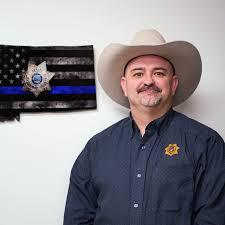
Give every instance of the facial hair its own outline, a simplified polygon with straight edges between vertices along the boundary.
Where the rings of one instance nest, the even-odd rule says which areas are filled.
[[[152,107],[157,105],[161,102],[162,98],[161,90],[162,92],[162,90],[155,85],[154,84],[148,85],[147,86],[146,84],[139,88],[138,88],[137,92],[138,92],[140,99],[140,103],[144,106],[148,107]],[[154,93],[150,95],[141,95],[140,93],[144,92],[147,91],[153,91]]]

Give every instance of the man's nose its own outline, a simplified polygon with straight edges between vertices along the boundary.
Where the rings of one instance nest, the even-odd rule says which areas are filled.
[[[150,85],[154,83],[154,81],[153,77],[151,73],[146,73],[144,82],[145,82],[146,85]]]

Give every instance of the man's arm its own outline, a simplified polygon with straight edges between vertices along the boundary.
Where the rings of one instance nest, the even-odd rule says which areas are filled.
[[[97,206],[97,198],[91,180],[91,165],[89,155],[91,148],[90,144],[88,143],[85,148],[79,156],[74,165],[71,172],[70,181],[66,204],[64,216],[64,225],[93,225]]]
[[[211,137],[208,141],[208,145],[207,150],[201,157],[199,161],[196,175],[195,180],[195,191],[194,212],[192,220],[192,225],[225,225],[225,146],[224,142],[220,136]]]

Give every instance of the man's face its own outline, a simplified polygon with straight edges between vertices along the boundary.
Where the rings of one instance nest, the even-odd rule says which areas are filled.
[[[163,106],[168,105],[168,107],[172,104],[172,100],[178,85],[178,80],[176,75],[173,75],[174,72],[171,64],[166,60],[161,57],[152,55],[148,55],[144,56],[140,56],[136,58],[129,62],[127,66],[125,71],[125,75],[121,79],[121,86],[126,97],[128,98],[131,108],[141,106],[148,107]]]

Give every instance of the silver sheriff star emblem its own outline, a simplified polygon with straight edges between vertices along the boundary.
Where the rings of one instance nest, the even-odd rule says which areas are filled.
[[[24,84],[23,89],[25,91],[29,91],[33,93],[36,97],[42,92],[46,90],[51,90],[51,88],[49,84],[49,82],[55,74],[55,73],[47,71],[46,63],[45,61],[43,62],[37,66],[36,65],[29,62],[27,71],[22,75],[22,83]]]

